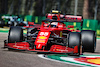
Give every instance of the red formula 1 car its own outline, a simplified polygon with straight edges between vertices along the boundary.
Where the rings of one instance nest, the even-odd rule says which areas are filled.
[[[6,48],[10,49],[27,50],[31,51],[42,52],[60,53],[66,53],[70,54],[79,55],[82,53],[82,48],[84,52],[85,51],[93,52],[95,51],[96,43],[96,35],[95,31],[89,30],[84,30],[80,31],[78,30],[74,30],[74,33],[73,30],[69,30],[68,28],[74,27],[72,26],[65,27],[67,26],[63,23],[69,21],[69,19],[63,20],[59,20],[45,19],[44,21],[43,19],[41,26],[37,28],[38,27],[28,28],[27,30],[27,34],[23,34],[23,32],[22,28],[18,27],[11,27],[9,31],[8,38],[8,40],[5,40],[4,43],[4,47],[8,47]],[[72,18],[78,19],[74,21],[77,21],[82,20],[82,17],[78,16],[69,16],[70,20],[72,20]]]

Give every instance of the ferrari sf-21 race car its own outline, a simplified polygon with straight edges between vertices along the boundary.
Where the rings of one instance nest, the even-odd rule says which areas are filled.
[[[96,35],[95,31],[89,30],[84,30],[80,31],[78,30],[74,30],[74,33],[73,30],[69,30],[68,28],[72,28],[74,26],[68,25],[68,27],[66,27],[65,23],[64,25],[64,21],[66,23],[69,21],[67,20],[59,20],[45,19],[44,21],[43,19],[41,26],[39,27],[28,28],[27,30],[27,34],[23,34],[23,29],[17,26],[15,27],[11,27],[9,31],[8,38],[8,39],[4,41],[4,47],[8,47],[6,48],[11,49],[25,50],[32,51],[40,52],[61,53],[68,53],[70,56],[70,54],[74,55],[78,55],[78,56],[84,52],[88,51],[89,52],[94,52],[96,47]],[[81,19],[82,21],[82,17],[75,16],[77,19]],[[73,16],[68,16],[71,17]]]

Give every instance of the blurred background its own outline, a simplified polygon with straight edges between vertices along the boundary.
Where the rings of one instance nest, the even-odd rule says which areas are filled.
[[[62,13],[66,14],[77,15],[83,15],[84,19],[97,19],[99,20],[100,18],[99,19],[100,12],[100,8],[99,3],[100,5],[100,0],[0,0],[0,14],[4,14],[15,15],[28,15],[41,16],[45,16],[46,13],[48,13],[53,9],[61,10],[62,12]],[[97,14],[96,17],[97,18],[95,18],[95,14]]]
[[[27,21],[34,22],[38,24],[41,24],[41,20],[45,19],[45,16],[48,12],[49,14],[51,10],[60,10],[63,14],[74,15],[82,15],[83,17],[83,29],[89,29],[97,31],[97,35],[99,35],[100,37],[100,16],[99,18],[100,14],[100,0],[0,0],[0,20],[2,20],[2,16],[17,16],[23,19],[23,21]],[[8,22],[10,20],[6,20],[6,18],[3,18],[4,22]],[[75,26],[77,26],[77,24],[75,23],[72,24]]]

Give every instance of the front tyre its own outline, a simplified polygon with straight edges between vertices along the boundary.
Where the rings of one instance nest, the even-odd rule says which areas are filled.
[[[19,42],[23,41],[23,32],[22,28],[21,28],[17,26],[15,27],[11,27],[9,31],[8,38],[8,43],[12,43]]]
[[[68,47],[73,48],[76,46],[78,46],[78,52],[77,56],[79,56],[81,52],[80,53],[81,49],[81,34],[77,32],[70,32],[68,38]]]

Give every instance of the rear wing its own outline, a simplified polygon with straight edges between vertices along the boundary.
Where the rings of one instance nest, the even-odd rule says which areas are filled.
[[[49,19],[53,19],[54,17],[59,21],[60,20],[64,20],[66,22],[81,22],[81,27],[83,24],[83,17],[81,16],[77,16],[69,15],[57,14],[52,14],[48,13],[50,14],[46,14],[46,18]],[[54,20],[55,20],[55,19],[54,18]]]
[[[55,18],[54,17],[58,20],[64,20],[68,22],[82,22],[83,21],[83,17],[81,16],[77,16],[69,15],[57,14],[46,14],[46,18],[51,19]]]
[[[69,15],[65,15],[64,18],[66,21],[71,22],[82,22],[83,21],[83,17],[81,16],[77,16]]]
[[[59,21],[61,20],[65,22],[80,22],[82,24],[80,25],[81,26],[81,30],[83,28],[83,17],[82,16],[64,15],[63,14],[46,14],[46,17],[47,19],[53,19],[55,17],[55,18],[58,18],[56,20]],[[55,19],[54,20],[55,20]]]
[[[83,26],[83,17],[81,16],[77,16],[69,15],[65,15],[64,18],[65,21],[66,19],[66,22],[81,22],[81,26],[80,24],[82,30]]]

